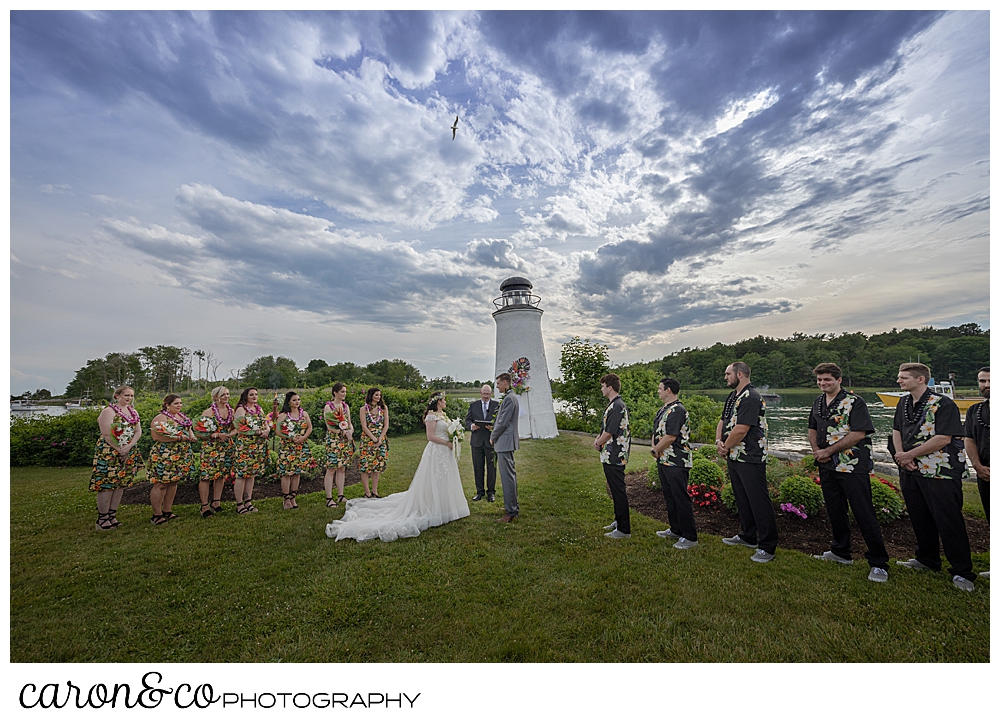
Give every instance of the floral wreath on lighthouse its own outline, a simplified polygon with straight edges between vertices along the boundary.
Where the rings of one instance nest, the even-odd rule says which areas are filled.
[[[512,384],[511,388],[517,395],[530,391],[530,387],[527,383],[530,378],[530,363],[527,357],[522,357],[512,362],[508,370],[512,380]]]

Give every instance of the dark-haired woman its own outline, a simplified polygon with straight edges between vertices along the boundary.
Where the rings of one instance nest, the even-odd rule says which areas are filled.
[[[211,391],[212,405],[204,411],[194,426],[195,433],[203,442],[200,457],[200,471],[199,492],[201,503],[201,517],[207,518],[222,511],[221,499],[225,483],[234,479],[233,464],[235,428],[235,410],[229,405],[230,391],[224,386],[218,386]],[[213,504],[209,504],[209,487],[211,483],[213,494],[212,500]]]
[[[362,433],[361,439],[359,468],[366,498],[379,498],[378,485],[381,473],[387,465],[388,451],[388,442],[386,438],[388,427],[388,410],[382,398],[382,392],[377,388],[370,388],[366,394],[366,401],[359,413]],[[372,480],[372,489],[369,493],[369,475]]]
[[[151,524],[158,525],[179,517],[171,511],[178,484],[190,479],[194,456],[191,444],[196,439],[192,430],[192,422],[182,411],[183,402],[177,394],[168,394],[164,399],[159,413],[151,421],[150,430],[153,441],[147,467],[149,481],[152,485],[150,492],[150,501],[153,513]]]
[[[323,414],[326,431],[325,447],[326,453],[326,470],[324,481],[327,508],[336,507],[345,499],[344,492],[346,469],[355,453],[353,435],[354,431],[349,406],[346,402],[347,388],[343,383],[337,382],[332,387],[332,399],[325,404]],[[338,496],[334,502],[332,492],[335,479]]]
[[[245,514],[258,511],[251,502],[256,476],[264,473],[268,454],[267,441],[270,430],[264,411],[258,402],[258,389],[250,387],[244,390],[239,399],[235,412],[236,434],[234,456],[234,491],[238,513]]]
[[[136,485],[135,474],[142,465],[142,459],[136,446],[141,436],[141,427],[139,414],[132,406],[134,391],[130,386],[121,386],[114,391],[111,403],[99,413],[98,421],[100,436],[96,445],[93,468],[89,489],[97,493],[98,518],[96,524],[98,530],[106,531],[119,527],[121,523],[115,517],[124,489]]]
[[[311,455],[308,439],[312,431],[312,424],[308,414],[302,407],[299,394],[293,391],[286,392],[285,400],[278,417],[277,434],[279,438],[278,459],[278,473],[281,478],[281,488],[284,500],[283,505],[284,510],[299,508],[295,500],[300,481],[300,475],[310,469]]]
[[[445,414],[446,399],[443,392],[437,392],[429,399],[424,422],[428,441],[409,488],[404,492],[393,494],[381,499],[369,499],[357,498],[348,500],[342,519],[333,521],[326,526],[326,536],[338,539],[350,538],[361,541],[377,538],[387,542],[402,537],[414,537],[429,527],[441,525],[469,515],[469,507],[463,489],[449,428],[453,423]]]

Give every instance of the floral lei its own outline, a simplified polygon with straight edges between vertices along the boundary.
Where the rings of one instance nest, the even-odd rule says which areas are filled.
[[[233,420],[234,414],[234,410],[227,402],[226,406],[227,412],[227,416],[224,420],[220,415],[216,402],[212,401],[211,408],[217,421],[220,426],[228,426]]]
[[[140,418],[139,414],[132,406],[128,406],[124,411],[115,404],[113,403],[109,405],[116,415],[125,422],[131,425],[135,425],[140,422]]]
[[[259,403],[255,403],[252,407],[244,405],[238,405],[237,410],[241,406],[243,406],[244,410],[247,415],[258,416],[263,414],[263,410]]]
[[[175,416],[165,409],[161,409],[161,413],[168,417],[182,427],[192,427],[192,421],[185,415],[181,412],[179,418]]]
[[[286,413],[286,419],[294,421],[300,421],[303,417],[304,412],[304,408],[300,405],[298,409],[298,417],[292,417],[290,412]]]

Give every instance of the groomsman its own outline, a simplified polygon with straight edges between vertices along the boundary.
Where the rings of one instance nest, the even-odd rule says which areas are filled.
[[[989,478],[990,474],[989,444],[990,408],[989,404],[990,390],[990,376],[989,367],[984,367],[979,370],[977,377],[980,393],[986,401],[973,405],[967,412],[965,423],[965,448],[968,459],[976,472],[978,489],[988,522],[990,518]],[[989,571],[981,573],[981,577],[989,577]]]
[[[497,414],[490,437],[490,442],[496,451],[504,499],[505,513],[498,521],[504,523],[510,523],[516,521],[519,515],[516,473],[513,454],[519,447],[519,433],[518,429],[519,403],[516,394],[511,391],[512,381],[510,374],[502,373],[496,379],[498,391],[504,395]]]
[[[888,555],[872,502],[870,473],[873,468],[871,438],[875,429],[864,399],[841,388],[842,371],[837,364],[821,363],[812,370],[822,393],[813,403],[808,422],[809,441],[817,464],[825,503],[833,534],[831,549],[813,558],[849,565],[853,564],[848,504],[853,512],[867,547],[866,557],[871,569],[867,579],[874,582],[887,582]]]
[[[614,529],[606,533],[607,538],[622,539],[630,538],[630,518],[625,479],[625,469],[630,451],[631,437],[629,426],[628,410],[620,395],[621,384],[618,376],[612,373],[604,375],[600,380],[602,395],[610,402],[603,416],[601,432],[594,445],[600,454],[608,487],[612,497],[615,517]]]
[[[465,426],[471,433],[470,444],[476,491],[473,501],[479,501],[486,497],[489,502],[495,502],[496,458],[493,446],[490,442],[490,433],[492,425],[477,425],[475,421],[491,421],[499,408],[499,404],[492,399],[492,388],[485,383],[480,390],[480,401],[471,403],[465,420]]]
[[[716,445],[718,453],[726,459],[742,529],[738,535],[721,540],[725,544],[757,548],[750,560],[761,563],[769,563],[774,557],[778,537],[775,511],[767,488],[766,475],[767,443],[767,427],[765,405],[760,395],[750,382],[750,368],[745,362],[735,361],[725,369],[725,381],[732,390],[725,403],[721,419],[716,429]]]
[[[664,378],[659,383],[658,394],[663,405],[655,415],[651,453],[657,461],[657,471],[668,513],[670,528],[656,533],[659,537],[677,539],[673,547],[683,550],[690,549],[698,544],[692,503],[688,492],[689,472],[693,462],[690,444],[689,413],[677,397],[680,388],[678,380]]]
[[[962,448],[955,438],[962,438],[965,432],[957,405],[948,397],[933,393],[928,387],[930,368],[920,363],[907,363],[900,366],[897,381],[902,391],[910,393],[901,398],[896,407],[892,431],[896,462],[900,469],[901,488],[917,543],[914,558],[896,563],[916,570],[941,570],[939,539],[949,563],[954,586],[960,590],[972,592],[976,575],[972,570],[971,550],[962,510],[963,501],[962,480],[965,465],[960,455]]]

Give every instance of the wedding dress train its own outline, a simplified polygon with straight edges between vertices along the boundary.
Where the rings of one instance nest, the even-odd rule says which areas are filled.
[[[348,500],[343,518],[326,525],[326,535],[337,540],[351,538],[360,542],[377,538],[387,543],[402,537],[415,537],[429,527],[438,526],[469,515],[470,511],[462,485],[457,464],[452,451],[443,445],[428,441],[408,490],[379,499],[359,498]],[[447,422],[438,417],[435,427],[435,436],[447,440]]]

